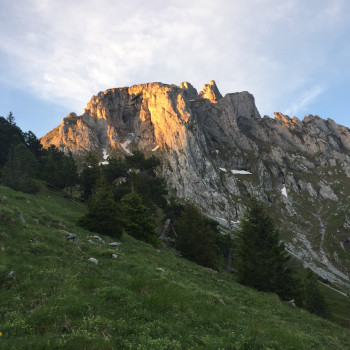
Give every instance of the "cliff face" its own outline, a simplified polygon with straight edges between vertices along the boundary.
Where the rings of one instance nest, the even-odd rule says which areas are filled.
[[[323,120],[316,116],[307,116],[302,121],[275,112],[275,118],[260,117],[252,95],[247,92],[226,94],[223,98],[213,80],[198,93],[190,83],[184,82],[180,86],[152,83],[107,90],[91,98],[82,116],[72,113],[62,120],[62,124],[41,139],[45,148],[51,144],[79,155],[89,150],[112,152],[128,153],[137,148],[148,154],[155,153],[162,161],[161,172],[166,178],[170,187],[182,198],[191,198],[208,214],[228,220],[237,221],[243,212],[248,197],[254,194],[274,208],[290,252],[303,259],[304,263],[327,278],[340,284],[349,282],[349,248],[345,243],[350,237],[350,216],[348,205],[350,194],[350,130],[329,119]]]

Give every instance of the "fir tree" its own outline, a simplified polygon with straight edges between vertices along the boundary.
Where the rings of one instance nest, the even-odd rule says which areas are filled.
[[[37,162],[34,156],[27,148],[24,144],[19,144],[15,147],[12,155],[5,165],[2,171],[2,182],[6,185],[14,189],[27,193],[36,193],[38,189],[31,177],[37,172]]]
[[[0,117],[0,166],[3,166],[13,155],[14,149],[18,144],[23,143],[24,145],[25,141],[21,129],[17,127],[12,116],[9,122],[8,118]]]
[[[66,154],[62,151],[57,148],[52,144],[48,149],[43,151],[44,156],[43,163],[44,164],[43,169],[41,173],[41,178],[47,182],[51,186],[58,189],[70,188],[76,184],[78,178],[76,165],[71,153]]]
[[[293,298],[293,279],[290,270],[287,265],[289,258],[283,244],[279,240],[279,234],[271,218],[265,211],[261,203],[255,198],[253,198],[250,205],[245,213],[240,225],[240,230],[238,231],[237,248],[238,281],[243,284],[259,290],[276,293],[285,299]]]
[[[156,232],[156,227],[154,218],[150,215],[149,210],[143,203],[140,195],[135,192],[133,192],[122,198],[121,203],[121,208],[123,215],[124,219],[125,231],[130,235],[140,240],[150,243],[155,246],[160,246],[160,241]]]
[[[216,269],[220,268],[220,264],[219,249],[213,227],[211,222],[201,214],[200,210],[191,202],[186,202],[180,218],[175,223],[175,229],[177,234],[176,243],[176,248],[181,252],[184,257],[197,263],[200,265]]]
[[[112,189],[101,180],[93,190],[88,202],[88,213],[79,219],[79,224],[83,227],[93,232],[101,234],[105,234],[113,237],[120,238],[122,234],[122,224],[120,212],[120,208],[114,200]]]
[[[86,157],[85,159],[82,167],[82,171],[80,177],[80,183],[82,192],[82,196],[84,199],[88,199],[92,192],[92,190],[95,185],[101,174],[98,160],[96,156],[91,152],[89,152]]]
[[[10,111],[7,117],[7,121],[8,121],[10,125],[14,126],[16,125],[15,120],[15,118],[12,112]]]

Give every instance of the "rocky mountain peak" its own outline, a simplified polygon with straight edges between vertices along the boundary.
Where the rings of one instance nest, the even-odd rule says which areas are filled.
[[[199,92],[199,97],[208,99],[209,101],[213,103],[217,103],[222,97],[221,93],[220,93],[214,80],[212,80],[207,84],[203,85],[203,87],[202,91]]]
[[[350,215],[348,202],[350,197],[350,130],[329,119],[325,121],[317,116],[307,116],[301,121],[278,112],[274,118],[261,118],[252,95],[246,91],[221,95],[213,80],[198,93],[190,83],[184,82],[178,86],[159,83],[150,83],[106,90],[92,97],[82,116],[70,113],[60,125],[40,139],[45,148],[52,144],[64,150],[71,150],[76,156],[92,150],[102,158],[103,154],[124,155],[138,149],[149,155],[156,154],[161,160],[160,174],[165,177],[170,189],[180,198],[189,198],[198,204],[207,214],[231,221],[238,221],[250,196],[255,195],[274,209],[286,238],[287,246],[290,252],[306,261],[309,267],[322,272],[324,277],[338,283],[348,283],[350,263],[337,258],[344,255],[341,243],[350,236]]]
[[[299,119],[295,117],[291,118],[290,117],[279,112],[274,112],[275,119],[281,121],[287,128],[291,129],[295,129],[298,127],[300,127],[301,123]]]
[[[194,99],[198,98],[198,93],[196,89],[189,83],[186,81],[184,82],[182,82],[179,86],[184,92],[185,96],[190,100],[194,100]]]

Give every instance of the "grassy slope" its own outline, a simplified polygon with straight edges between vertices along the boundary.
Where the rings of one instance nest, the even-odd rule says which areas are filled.
[[[171,250],[156,250],[127,236],[122,239],[122,245],[117,252],[109,246],[94,240],[95,244],[88,243],[90,233],[76,226],[76,220],[85,210],[84,206],[70,202],[53,193],[43,191],[37,196],[25,195],[0,186],[0,214],[2,218],[0,232],[0,246],[5,248],[0,254],[0,333],[0,349],[7,349],[318,349],[350,349],[350,335],[349,331],[301,310],[285,306],[275,295],[260,293],[236,284],[230,275],[220,273],[216,274],[179,257]],[[63,228],[80,236],[79,243],[65,241]],[[26,221],[26,225],[11,221],[17,211],[22,213]],[[91,256],[99,260],[98,266],[86,260]],[[10,271],[15,271],[15,278],[5,278]],[[118,259],[111,259],[112,253],[118,253]],[[104,237],[110,243],[112,238]]]

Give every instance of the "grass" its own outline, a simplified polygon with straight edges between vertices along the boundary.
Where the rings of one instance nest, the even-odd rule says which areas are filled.
[[[123,237],[121,246],[117,252],[107,244],[90,237],[92,234],[76,225],[77,220],[85,211],[85,207],[62,198],[59,194],[43,190],[36,196],[22,194],[0,186],[0,211],[1,219],[0,238],[0,274],[0,349],[92,349],[253,349],[350,349],[350,334],[348,330],[301,310],[292,308],[282,303],[276,295],[258,292],[235,283],[232,276],[224,273],[214,273],[183,259],[172,249],[155,249],[128,236]],[[67,231],[77,233],[80,242],[65,241],[64,237]],[[86,260],[91,257],[98,259],[98,266]],[[25,224],[18,220],[18,213],[24,215]],[[112,242],[113,238],[100,235],[107,242]],[[110,257],[114,253],[118,254],[117,260]],[[14,271],[14,276],[8,277],[10,271]]]

